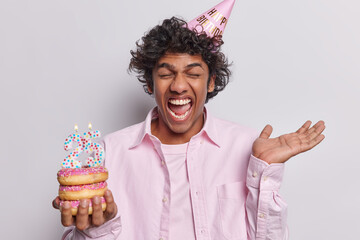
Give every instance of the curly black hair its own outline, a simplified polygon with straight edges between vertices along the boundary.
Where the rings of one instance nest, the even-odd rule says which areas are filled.
[[[228,83],[231,72],[229,69],[230,64],[224,54],[220,52],[220,48],[223,43],[220,35],[209,38],[204,31],[199,32],[195,29],[193,30],[189,30],[185,21],[176,17],[172,17],[172,18],[164,20],[161,25],[158,25],[151,29],[147,34],[142,37],[142,42],[138,41],[136,43],[137,47],[135,51],[130,51],[132,57],[129,66],[129,72],[136,72],[138,80],[142,83],[146,93],[151,94],[148,90],[148,86],[152,91],[153,87],[152,71],[159,59],[166,53],[186,53],[192,55],[201,55],[204,62],[208,65],[209,71],[209,78],[215,74],[215,86],[214,91],[207,93],[206,102],[218,94],[218,92],[222,91]]]

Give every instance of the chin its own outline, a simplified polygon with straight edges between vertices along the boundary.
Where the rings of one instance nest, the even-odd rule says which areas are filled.
[[[175,126],[171,125],[173,126],[168,126],[169,129],[174,133],[179,134],[183,134],[187,133],[190,129],[191,128],[186,125],[179,126]]]

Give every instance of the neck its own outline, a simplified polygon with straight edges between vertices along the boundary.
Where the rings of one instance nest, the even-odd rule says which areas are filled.
[[[189,142],[192,137],[198,133],[199,133],[202,128],[204,124],[204,119],[203,114],[202,114],[189,130],[183,133],[177,133],[172,131],[162,120],[160,116],[158,117],[160,118],[154,119],[151,123],[151,133],[155,136],[164,144],[174,145],[177,144],[183,144]]]

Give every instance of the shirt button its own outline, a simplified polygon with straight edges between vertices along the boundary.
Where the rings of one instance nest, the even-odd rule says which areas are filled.
[[[203,144],[204,142],[204,140],[202,140],[201,139],[200,144]]]
[[[165,196],[162,200],[163,203],[167,202],[167,198]]]
[[[159,240],[165,240],[163,238],[159,238]]]
[[[163,159],[161,162],[162,165],[165,165],[165,161]]]
[[[269,180],[268,179],[268,177],[266,176],[262,179],[265,181]]]
[[[203,228],[200,232],[202,233],[200,234],[204,234],[206,232]]]
[[[265,218],[265,215],[262,213],[260,213],[259,216],[259,218],[263,218],[261,219]]]
[[[257,172],[253,172],[252,176],[255,178],[256,176],[257,178]]]

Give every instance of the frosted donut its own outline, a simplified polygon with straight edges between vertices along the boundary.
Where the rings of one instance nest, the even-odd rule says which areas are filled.
[[[74,216],[76,216],[80,202],[79,200],[75,200],[73,201],[69,201],[71,205],[71,214]],[[105,197],[101,197],[101,201],[102,209],[104,212],[106,208],[106,202],[104,198]],[[88,214],[91,215],[93,213],[92,202],[93,201],[89,201],[89,209]],[[61,200],[60,203],[60,208],[62,207],[65,201]]]
[[[60,206],[62,206],[65,201],[69,201],[71,204],[71,209],[72,215],[76,215],[78,210],[79,200],[82,199],[90,199],[96,196],[102,197],[101,198],[103,212],[106,208],[106,203],[104,197],[103,199],[104,194],[107,189],[107,185],[106,181],[108,177],[108,172],[106,168],[100,166],[98,167],[69,168],[64,168],[60,170],[57,174],[58,180],[60,184],[59,189]],[[92,204],[90,200],[89,209],[89,214],[92,214]]]
[[[77,185],[95,183],[106,181],[108,177],[108,173],[107,169],[101,166],[97,167],[81,168],[64,168],[58,171],[57,176],[58,176],[58,180],[61,185]]]
[[[60,185],[59,188],[59,196],[61,200],[72,200],[89,199],[93,198],[95,196],[103,196],[105,192],[107,189],[107,183],[105,182],[102,182],[98,183],[91,184],[75,185]]]

